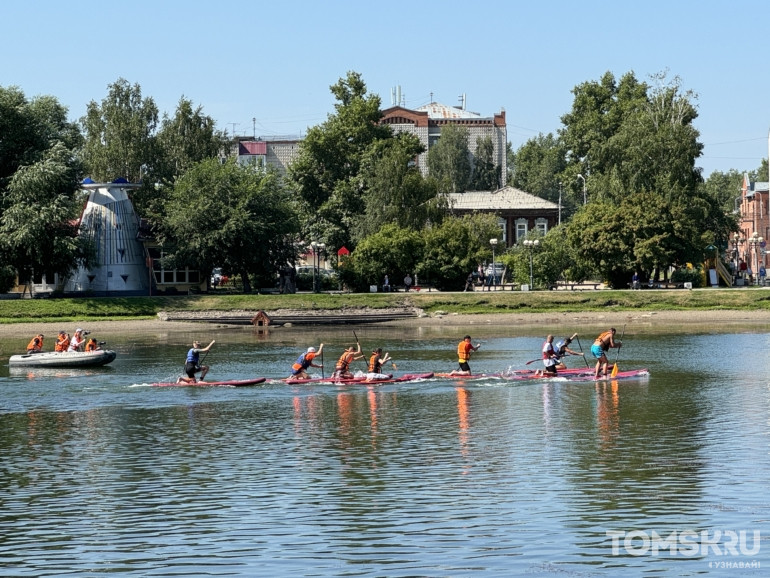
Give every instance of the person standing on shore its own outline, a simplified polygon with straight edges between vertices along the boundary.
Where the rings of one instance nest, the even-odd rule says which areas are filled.
[[[292,366],[290,379],[297,379],[306,380],[311,378],[306,370],[310,367],[323,368],[323,364],[318,365],[312,362],[318,356],[322,356],[324,344],[322,342],[318,349],[314,347],[309,347],[306,352],[300,355]]]
[[[617,329],[611,327],[610,330],[604,332],[599,335],[594,342],[591,348],[591,352],[597,360],[595,371],[595,379],[598,379],[601,372],[604,377],[608,375],[608,359],[605,353],[611,348],[621,348],[622,342],[613,340]]]
[[[188,351],[184,368],[184,372],[186,373],[186,377],[179,377],[176,383],[187,383],[194,384],[198,382],[195,377],[195,373],[202,372],[199,381],[203,380],[208,372],[209,367],[201,364],[200,353],[207,353],[215,342],[214,340],[205,348],[200,347],[200,342],[196,340],[192,343],[192,348]]]
[[[459,368],[453,371],[448,375],[471,375],[471,369],[468,362],[472,353],[476,351],[480,348],[480,343],[477,343],[474,347],[472,344],[471,336],[467,334],[458,345],[457,350],[459,364]]]

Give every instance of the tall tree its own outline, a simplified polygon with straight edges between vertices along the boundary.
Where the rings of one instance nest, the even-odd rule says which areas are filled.
[[[77,193],[80,168],[74,150],[81,144],[81,137],[76,125],[67,121],[67,109],[51,96],[38,97],[29,101],[19,89],[0,87],[0,265],[0,291],[9,289],[17,275],[22,282],[28,281],[33,272],[58,273],[65,278],[80,262],[87,263],[89,254],[87,241],[76,237],[76,221],[82,200]]]
[[[304,233],[307,238],[323,241],[330,247],[351,246],[353,242],[352,224],[364,210],[363,189],[365,185],[358,177],[362,157],[373,142],[393,137],[390,127],[378,124],[381,117],[379,96],[367,94],[366,86],[358,72],[348,72],[347,76],[329,88],[337,100],[335,114],[331,114],[325,122],[309,129],[307,135],[301,144],[298,156],[289,169],[289,176],[304,203]]]
[[[99,104],[92,100],[88,105],[86,114],[81,120],[86,139],[83,155],[86,169],[92,179],[99,181],[111,181],[119,177],[125,178],[131,182],[140,182],[144,166],[151,165],[156,157],[155,141],[154,136],[158,121],[158,110],[152,98],[142,98],[141,88],[138,84],[130,85],[127,80],[121,78],[109,86],[108,96]]]
[[[160,129],[155,137],[154,156],[148,162],[143,172],[142,187],[134,193],[132,199],[138,212],[156,222],[162,220],[165,205],[176,179],[196,164],[204,160],[221,156],[226,151],[227,140],[224,134],[215,128],[215,121],[209,116],[204,114],[201,106],[195,107],[191,101],[182,97],[177,106],[174,116],[170,117],[164,113]]]
[[[566,127],[560,132],[567,151],[568,166],[564,173],[572,175],[579,169],[584,174],[590,174],[592,195],[590,204],[571,221],[568,237],[573,243],[585,243],[585,236],[589,237],[593,253],[584,255],[614,283],[618,283],[635,268],[645,271],[688,262],[698,263],[703,260],[705,248],[711,243],[724,243],[730,230],[730,223],[717,203],[702,191],[700,169],[694,165],[702,150],[698,132],[692,125],[698,114],[693,103],[697,97],[690,91],[683,91],[678,77],[668,81],[665,73],[652,76],[652,86],[638,82],[632,73],[627,73],[618,84],[608,72],[599,83],[586,83],[576,88],[572,112],[561,118]]]
[[[494,146],[491,137],[478,137],[473,169],[473,174],[470,189],[479,191],[500,189],[501,183],[501,168],[494,163]]]
[[[450,192],[454,193],[467,191],[471,180],[471,156],[468,143],[469,135],[466,127],[451,124],[442,127],[441,135],[437,143],[428,150],[428,167],[430,175],[440,181],[448,182]]]
[[[492,255],[488,239],[498,237],[500,231],[496,216],[488,214],[478,214],[459,217],[447,217],[440,226],[428,228],[424,231],[425,249],[423,257],[416,269],[419,276],[442,290],[458,290],[463,287],[469,273],[475,270],[480,263],[491,259]]]
[[[245,293],[251,291],[251,275],[259,282],[273,284],[277,270],[294,259],[294,242],[299,226],[294,204],[276,173],[257,171],[250,167],[241,167],[232,159],[223,164],[217,159],[207,159],[193,166],[177,181],[167,207],[167,215],[161,236],[166,246],[173,247],[169,252],[174,265],[194,267],[206,271],[218,266],[241,276]]]
[[[354,226],[357,241],[377,232],[386,223],[396,223],[403,227],[419,230],[429,224],[436,224],[440,222],[447,207],[447,197],[438,191],[438,183],[432,178],[424,178],[414,164],[414,159],[425,149],[416,137],[406,133],[401,133],[394,138],[378,141],[372,145],[362,159],[360,178],[366,184],[363,188],[365,206],[364,213]]]
[[[536,137],[530,139],[517,150],[512,156],[513,175],[510,183],[515,187],[532,194],[554,202],[558,201],[559,192],[560,174],[566,167],[565,150],[560,141],[551,133],[545,135],[541,133]]]

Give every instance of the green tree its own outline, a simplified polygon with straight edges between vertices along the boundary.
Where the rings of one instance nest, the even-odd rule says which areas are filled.
[[[181,98],[177,106],[174,116],[170,117],[164,113],[160,129],[155,137],[154,156],[144,168],[142,182],[143,186],[133,194],[132,199],[138,212],[156,222],[162,220],[165,206],[176,179],[196,164],[206,159],[217,158],[226,150],[227,140],[224,134],[215,128],[215,121],[209,116],[204,114],[201,106],[195,107],[189,99]]]
[[[369,149],[362,159],[360,178],[366,184],[363,188],[365,205],[364,214],[354,223],[355,237],[357,242],[379,230],[386,223],[396,223],[403,227],[419,230],[427,225],[440,223],[446,211],[448,204],[447,197],[438,190],[438,183],[432,178],[424,178],[414,164],[414,158],[425,149],[416,137],[407,133],[401,133],[394,138],[376,141]]]
[[[567,152],[568,166],[564,173],[573,176],[577,170],[590,177],[592,196],[586,211],[579,212],[570,224],[569,241],[590,247],[590,251],[574,245],[591,266],[602,272],[613,285],[625,286],[625,279],[635,268],[644,271],[661,270],[687,262],[700,263],[710,241],[724,242],[732,225],[717,201],[701,187],[701,174],[695,163],[702,150],[698,132],[692,125],[698,114],[693,103],[697,97],[691,91],[683,91],[678,77],[668,81],[666,73],[652,76],[652,86],[638,82],[632,73],[627,73],[617,84],[612,74],[606,73],[600,82],[583,84],[576,88],[572,112],[561,118],[566,127],[560,133]]]
[[[424,246],[424,240],[419,232],[390,223],[383,226],[378,232],[363,239],[350,256],[340,267],[340,276],[343,283],[356,290],[366,290],[371,285],[377,284],[388,274],[392,284],[397,284],[408,273],[413,273],[422,257]]]
[[[381,117],[380,98],[375,95],[368,95],[365,84],[359,73],[349,72],[346,77],[329,88],[337,100],[335,114],[331,114],[325,122],[309,129],[307,135],[300,145],[298,157],[289,168],[289,177],[304,204],[304,234],[307,238],[324,241],[328,247],[354,246],[352,226],[365,210],[363,191],[365,184],[358,177],[362,158],[372,144],[379,140],[393,138],[390,127],[378,124]]]
[[[738,200],[741,195],[741,189],[744,173],[731,168],[728,172],[724,173],[720,171],[713,171],[705,181],[699,187],[702,194],[714,199],[725,213],[731,213],[737,210]]]
[[[442,127],[441,135],[437,143],[428,150],[428,167],[430,175],[439,181],[448,183],[449,192],[455,193],[467,191],[471,180],[471,156],[468,144],[469,137],[467,127],[449,124]]]
[[[218,159],[207,159],[193,166],[177,182],[167,208],[167,217],[164,223],[162,239],[165,245],[174,248],[169,251],[171,259],[176,266],[187,265],[209,272],[216,265],[241,276],[245,293],[251,291],[251,274],[258,283],[272,286],[278,269],[294,259],[294,242],[299,225],[294,204],[275,173],[271,171],[265,173],[249,167],[241,167],[232,159],[222,165]]]
[[[86,140],[83,152],[83,157],[87,173],[96,181],[111,181],[122,176],[131,182],[140,182],[142,175],[143,167],[152,165],[157,156],[154,134],[158,123],[158,110],[152,98],[142,98],[141,88],[138,84],[130,85],[125,79],[121,78],[109,86],[108,96],[99,104],[92,100],[88,105],[86,114],[81,121]]]
[[[529,140],[512,155],[511,161],[513,168],[512,178],[510,184],[519,189],[553,202],[558,202],[561,173],[565,170],[566,164],[564,147],[556,137],[550,133],[546,135],[541,134]]]
[[[22,91],[14,87],[6,88],[0,87],[0,264],[0,290],[8,290],[13,284],[17,275],[22,282],[28,281],[33,272],[57,273],[64,278],[80,263],[86,263],[90,254],[87,241],[76,237],[76,222],[82,201],[78,194],[78,182],[80,167],[74,151],[82,141],[76,125],[67,121],[67,109],[59,104],[55,98],[48,96],[27,100]]]
[[[478,137],[474,163],[472,181],[470,187],[473,190],[496,190],[500,188],[501,184],[501,171],[500,167],[495,165],[494,160],[494,146],[491,137]]]
[[[468,274],[476,270],[478,265],[487,261],[491,261],[492,255],[489,239],[499,237],[500,230],[495,215],[477,214],[460,217],[447,217],[440,226],[428,228],[424,231],[425,247],[423,258],[417,266],[416,271],[420,278],[442,290],[460,290],[464,285]],[[501,252],[505,249],[501,247]]]

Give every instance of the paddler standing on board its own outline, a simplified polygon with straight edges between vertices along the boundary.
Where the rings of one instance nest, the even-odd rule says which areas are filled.
[[[470,334],[466,335],[458,345],[457,350],[459,364],[459,368],[453,371],[448,375],[471,375],[471,369],[468,363],[472,352],[477,351],[480,347],[480,342],[473,346]]]
[[[306,370],[310,367],[323,368],[323,364],[317,365],[312,362],[317,356],[322,355],[324,345],[322,342],[317,351],[315,347],[310,347],[302,354],[298,358],[292,366],[290,379],[297,379],[306,380],[311,378]]]
[[[200,378],[201,382],[205,377],[210,367],[201,364],[200,353],[207,353],[216,341],[212,340],[206,348],[201,348],[200,342],[196,340],[192,343],[192,348],[188,351],[184,368],[184,371],[187,377],[179,377],[176,383],[188,383],[192,384],[197,383],[195,376],[196,372],[201,372]]]
[[[605,353],[611,348],[621,348],[622,342],[613,340],[617,329],[611,327],[610,330],[604,332],[599,335],[594,342],[591,348],[591,352],[597,360],[595,371],[595,379],[599,378],[600,372],[605,378],[608,374],[608,359]]]

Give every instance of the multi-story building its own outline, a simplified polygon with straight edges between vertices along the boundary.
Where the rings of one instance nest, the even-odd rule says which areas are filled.
[[[395,133],[408,132],[417,136],[426,149],[417,159],[417,165],[424,176],[428,174],[427,153],[439,140],[442,128],[451,124],[465,127],[468,131],[470,153],[475,156],[478,138],[490,137],[493,145],[493,163],[500,168],[501,186],[505,186],[507,173],[507,130],[504,110],[490,117],[483,117],[478,113],[467,111],[464,106],[460,108],[433,102],[414,110],[408,109],[401,106],[394,106],[383,111],[383,116],[380,122],[390,126]]]
[[[739,267],[739,263],[742,259],[752,271],[752,280],[758,283],[757,273],[761,267],[767,267],[766,245],[770,232],[769,198],[770,194],[770,182],[751,182],[747,174],[744,174],[740,197],[736,197],[736,201],[741,200],[738,206],[739,216],[739,232],[735,234],[731,240],[732,244],[732,254],[736,271]]]
[[[238,162],[242,164],[250,164],[261,167],[271,166],[276,169],[281,176],[285,176],[289,166],[295,159],[299,153],[300,138],[276,137],[262,137],[255,139],[244,137],[238,137],[235,143],[234,152],[238,158]]]

